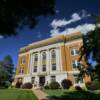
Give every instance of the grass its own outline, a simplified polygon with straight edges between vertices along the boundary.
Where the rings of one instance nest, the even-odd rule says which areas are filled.
[[[0,89],[0,100],[38,100],[31,90],[27,90],[13,89]]]
[[[49,96],[52,96],[56,98],[56,100],[67,100],[65,99],[70,100],[100,100],[100,91],[96,92],[95,90],[95,92],[83,91],[73,91],[65,90],[61,90],[57,89],[59,90],[44,90],[45,92],[49,94]]]
[[[63,90],[57,89],[59,90],[55,90],[47,89],[49,90],[44,90],[44,92],[45,92],[51,96],[55,96],[59,97],[63,95],[65,91],[66,93],[67,91],[68,90]]]

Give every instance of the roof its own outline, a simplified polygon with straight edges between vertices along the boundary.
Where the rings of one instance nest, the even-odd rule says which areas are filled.
[[[57,43],[70,41],[74,39],[77,39],[82,37],[82,34],[79,32],[75,33],[74,33],[66,35],[60,35],[50,38],[40,41],[32,43],[22,48],[21,47],[19,52],[21,53],[26,52],[31,49],[37,48],[49,45]]]

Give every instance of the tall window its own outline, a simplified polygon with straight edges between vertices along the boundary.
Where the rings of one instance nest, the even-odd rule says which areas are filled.
[[[33,72],[37,72],[37,66],[34,66],[33,71]]]
[[[79,54],[79,48],[72,48],[71,51],[71,55],[75,55],[74,56]]]
[[[46,65],[42,65],[42,70],[43,72],[46,71]]]
[[[57,51],[53,50],[51,52],[51,60],[52,70],[55,71],[56,69],[56,52]]]
[[[19,74],[23,74],[24,72],[24,67],[20,67]]]
[[[76,69],[80,66],[80,62],[78,60],[74,60],[73,62],[72,60],[72,65],[74,69]]]
[[[38,60],[38,54],[36,54],[38,53],[34,54],[34,61],[33,72],[37,72]]]
[[[38,61],[38,54],[35,54],[34,57],[34,61]]]
[[[56,53],[54,49],[53,51],[52,49],[51,54],[52,59],[56,59]]]
[[[43,52],[42,55],[42,70],[43,72],[46,71],[46,52]]]
[[[42,60],[46,60],[46,52],[43,52],[42,55]]]
[[[24,55],[21,59],[21,64],[24,64],[25,60],[25,59]]]

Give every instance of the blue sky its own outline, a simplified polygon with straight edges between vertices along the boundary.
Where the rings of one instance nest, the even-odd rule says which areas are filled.
[[[15,67],[16,66],[18,59],[18,52],[20,48],[29,44],[30,43],[44,39],[49,38],[49,37],[61,34],[67,34],[76,31],[80,31],[84,34],[89,31],[94,29],[95,27],[93,23],[94,23],[94,21],[90,14],[93,14],[100,13],[100,0],[56,0],[56,4],[55,11],[56,9],[56,14],[53,16],[44,17],[42,16],[38,18],[39,22],[33,30],[31,30],[26,27],[22,30],[16,30],[19,32],[18,36],[14,37],[10,37],[6,38],[7,39],[1,37],[0,40],[0,59],[1,61],[4,57],[4,56],[8,55],[8,54],[12,56],[14,63]]]

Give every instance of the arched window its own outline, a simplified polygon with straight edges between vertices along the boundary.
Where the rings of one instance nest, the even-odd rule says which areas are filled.
[[[42,59],[45,60],[46,60],[46,52],[43,52],[42,55]]]
[[[21,64],[24,64],[25,60],[25,59],[24,55],[22,58],[21,56]]]
[[[38,54],[35,54],[34,57],[34,61],[38,61]]]
[[[46,52],[43,52],[42,55],[42,70],[43,72],[46,71]]]
[[[33,72],[37,72],[38,62],[38,54],[36,52],[34,55],[34,61]]]
[[[33,72],[37,72],[37,66],[34,66],[33,71]]]
[[[52,50],[51,53],[51,57],[52,59],[56,59],[56,54],[55,50]]]
[[[51,60],[52,70],[55,71],[56,69],[56,52],[57,51],[53,50],[51,52]]]

